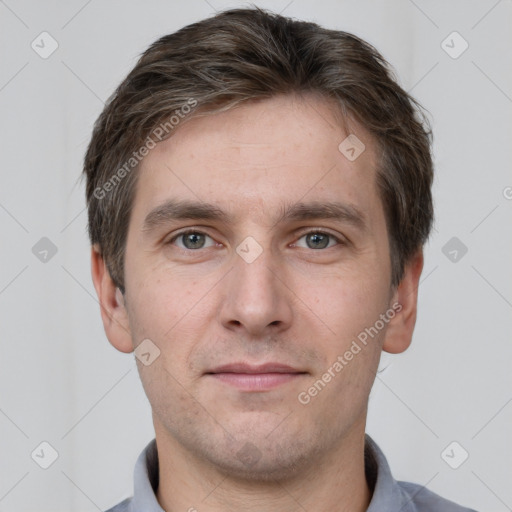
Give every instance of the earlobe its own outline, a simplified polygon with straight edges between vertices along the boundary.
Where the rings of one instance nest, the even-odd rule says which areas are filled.
[[[131,353],[134,349],[131,337],[128,314],[125,303],[124,297],[113,281],[108,270],[102,255],[96,243],[91,249],[91,272],[94,285],[100,305],[101,315],[106,335],[110,343],[118,350],[125,353]]]
[[[417,301],[419,281],[423,267],[423,253],[421,248],[411,259],[407,264],[404,271],[404,275],[394,294],[391,305],[399,304],[400,310],[389,323],[385,335],[382,347],[384,351],[391,353],[400,353],[405,351],[410,345],[416,321],[417,309]]]

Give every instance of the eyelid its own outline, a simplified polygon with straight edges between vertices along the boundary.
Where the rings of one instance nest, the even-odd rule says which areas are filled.
[[[171,237],[164,242],[164,245],[173,245],[176,240],[180,237],[187,234],[192,233],[204,235],[212,239],[216,243],[214,244],[219,244],[208,232],[204,230],[204,228],[187,227],[179,231],[174,233]],[[177,248],[188,251],[193,251],[192,249],[183,249],[180,247]],[[201,250],[200,249],[196,249],[195,251]]]
[[[343,245],[347,245],[349,242],[347,238],[340,234],[332,231],[326,228],[320,227],[309,227],[301,229],[297,232],[295,236],[299,239],[306,235],[319,233],[322,234],[326,234],[335,239],[338,244]]]
[[[296,232],[295,236],[297,240],[309,234],[313,234],[317,233],[326,234],[335,239],[338,245],[347,245],[349,242],[345,237],[326,228],[320,227],[305,227]],[[164,242],[164,245],[173,244],[181,236],[193,233],[204,235],[212,239],[216,245],[220,244],[204,228],[189,226],[173,234],[171,238]],[[192,249],[182,249],[188,251],[193,251]],[[296,242],[296,241],[291,244],[293,246]],[[197,249],[195,251],[202,250],[201,249]],[[203,249],[209,248],[207,247]]]

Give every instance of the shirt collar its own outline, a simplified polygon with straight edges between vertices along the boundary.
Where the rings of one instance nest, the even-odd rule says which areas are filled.
[[[386,459],[383,453],[375,442],[366,433],[365,440],[365,469],[367,481],[373,490],[373,494],[367,512],[387,512],[400,510],[400,512],[413,512],[415,508],[410,497],[405,494],[393,477]],[[152,439],[147,445],[137,459],[134,472],[134,495],[131,501],[130,512],[165,512],[159,504],[156,498],[156,490],[159,484],[158,457],[156,443],[156,439]]]
[[[373,475],[374,485],[373,494],[367,512],[389,512],[393,511],[408,512],[415,512],[416,508],[412,501],[412,498],[401,488],[393,477],[388,463],[386,457],[378,446],[367,433],[365,436],[365,468],[367,480],[371,486],[372,475]]]
[[[156,498],[156,491],[159,482],[158,463],[158,456],[156,444],[156,439],[152,439],[139,456],[136,462],[134,472],[134,495],[131,504],[130,512],[165,512],[159,504]]]

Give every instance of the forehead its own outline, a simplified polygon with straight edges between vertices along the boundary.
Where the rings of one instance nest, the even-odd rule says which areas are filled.
[[[139,172],[133,218],[145,217],[155,206],[162,204],[170,197],[216,204],[235,218],[236,213],[249,215],[254,220],[258,217],[273,216],[286,205],[301,201],[341,201],[371,215],[380,202],[375,188],[375,148],[370,136],[355,120],[340,121],[340,116],[335,113],[334,105],[318,97],[281,96],[266,100],[251,102],[221,113],[195,117],[182,124],[170,138],[159,143],[143,160]],[[356,159],[352,159],[353,153],[345,153],[353,138],[344,143],[349,135],[364,144],[364,150]],[[354,148],[358,153],[363,146]]]

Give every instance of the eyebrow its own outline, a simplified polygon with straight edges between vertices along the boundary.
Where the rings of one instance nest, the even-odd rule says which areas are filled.
[[[212,220],[225,222],[229,222],[230,216],[223,210],[212,204],[187,200],[169,199],[162,204],[154,208],[145,218],[142,231],[149,232],[174,220]]]
[[[367,230],[367,225],[365,217],[359,209],[353,205],[344,203],[337,201],[328,201],[324,202],[314,201],[312,202],[298,202],[282,208],[281,214],[275,222],[274,225],[287,221],[301,221],[321,219],[332,219],[350,224],[362,231]]]
[[[233,222],[233,217],[227,212],[213,204],[188,200],[169,199],[149,212],[144,221],[142,231],[148,233],[175,220],[204,220],[217,221],[228,224]],[[315,201],[311,202],[299,202],[282,206],[280,214],[271,226],[288,221],[302,221],[320,219],[333,219],[350,224],[362,231],[367,230],[367,224],[364,216],[360,210],[353,205],[335,201],[324,202]]]

